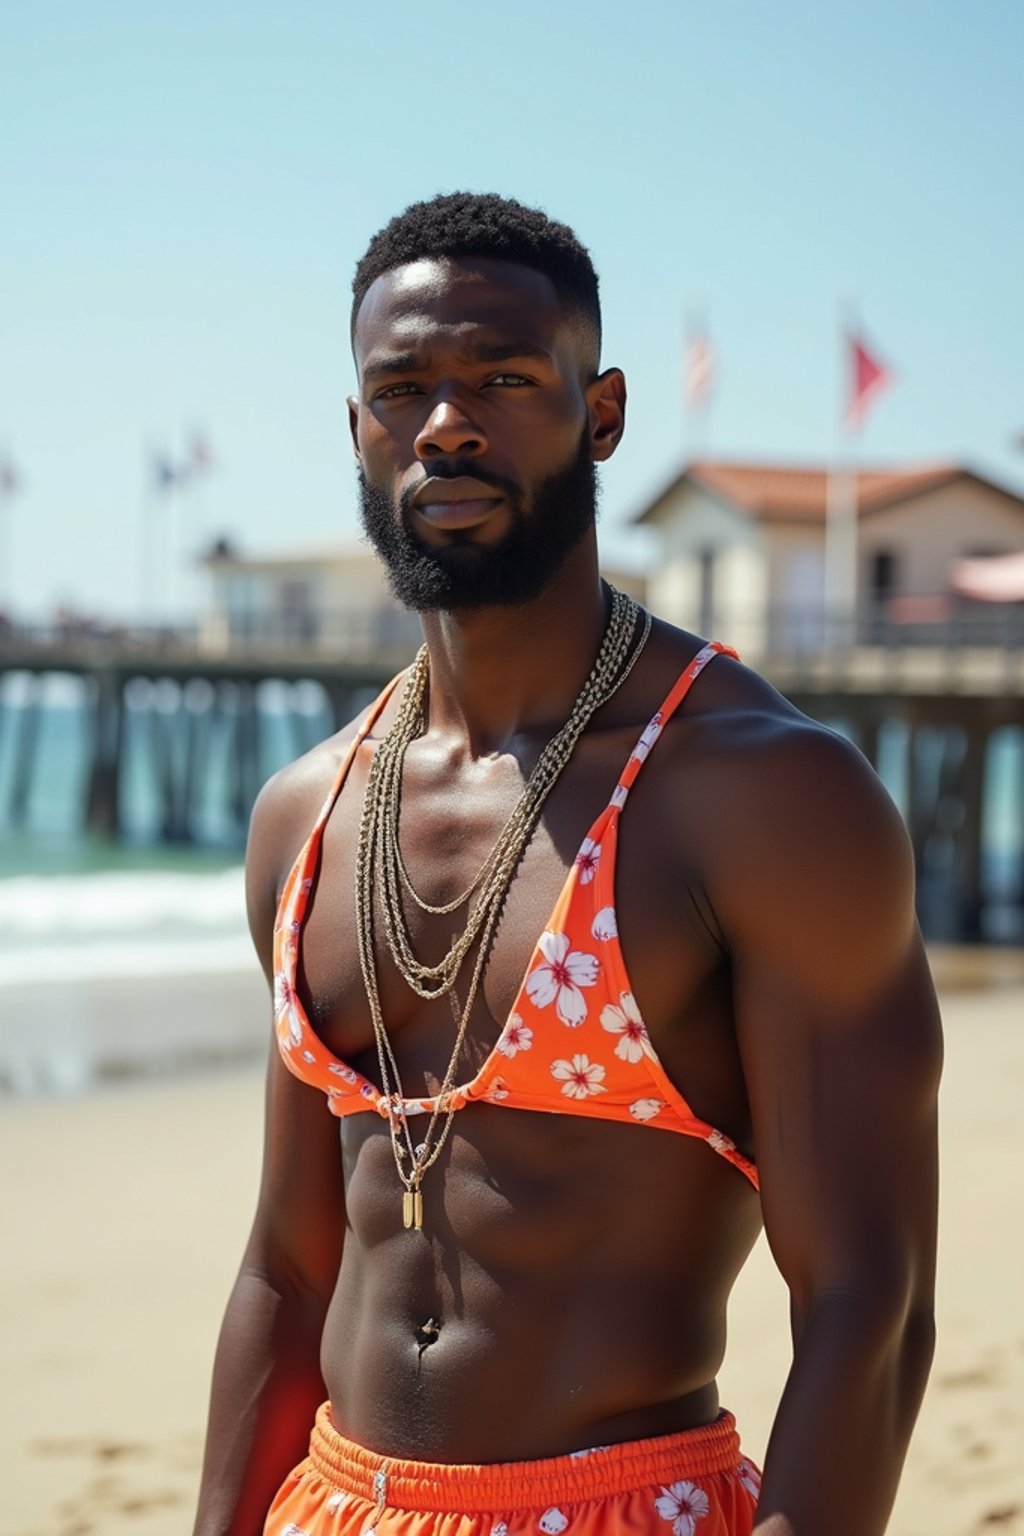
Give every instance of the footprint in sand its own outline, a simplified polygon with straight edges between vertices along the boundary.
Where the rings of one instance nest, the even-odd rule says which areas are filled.
[[[1012,1521],[1014,1530],[1024,1528],[1024,1522],[1018,1527],[1018,1517],[1024,1515],[1024,1506],[1017,1504],[996,1507],[986,1512],[982,1517],[978,1528],[983,1530],[994,1527],[1007,1527]]]
[[[155,1509],[173,1507],[184,1502],[184,1497],[181,1493],[170,1490],[159,1490],[150,1493],[133,1495],[122,1499],[112,1506],[119,1514],[132,1515],[143,1514]]]
[[[936,1384],[941,1390],[953,1390],[988,1387],[996,1384],[998,1377],[994,1369],[989,1366],[979,1366],[955,1372],[949,1372],[939,1377]]]
[[[45,1457],[65,1457],[88,1456],[104,1462],[145,1457],[151,1455],[151,1448],[143,1444],[117,1441],[94,1441],[83,1439],[56,1440],[42,1439],[29,1444],[29,1454]]]
[[[80,1493],[57,1504],[56,1512],[61,1523],[55,1536],[91,1536],[94,1531],[108,1529],[110,1514],[134,1517],[159,1509],[172,1508],[186,1502],[185,1495],[180,1491],[163,1487],[141,1487],[122,1476],[108,1474],[87,1480]]]

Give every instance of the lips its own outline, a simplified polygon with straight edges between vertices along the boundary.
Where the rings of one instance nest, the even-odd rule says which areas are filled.
[[[432,526],[441,529],[460,529],[475,526],[484,521],[504,499],[504,494],[486,482],[470,477],[443,478],[431,477],[421,484],[413,498],[412,504],[417,514]]]

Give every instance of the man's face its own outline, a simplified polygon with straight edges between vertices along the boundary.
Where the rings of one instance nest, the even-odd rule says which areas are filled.
[[[386,565],[396,597],[420,611],[469,609],[523,603],[540,594],[594,522],[596,486],[594,459],[610,456],[621,434],[624,388],[616,369],[598,379],[593,338],[568,314],[548,277],[516,263],[477,258],[419,260],[387,273],[371,285],[358,313],[354,339],[361,394],[349,403],[359,468],[364,529]]]

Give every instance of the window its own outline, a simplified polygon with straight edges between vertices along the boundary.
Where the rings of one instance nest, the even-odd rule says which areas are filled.
[[[868,577],[868,598],[873,605],[882,606],[897,592],[898,586],[899,562],[897,553],[891,550],[881,549],[871,552]]]

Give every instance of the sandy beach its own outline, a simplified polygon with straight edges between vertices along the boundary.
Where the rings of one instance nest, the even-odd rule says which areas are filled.
[[[214,1341],[255,1200],[261,1129],[261,1071],[248,1064],[197,1077],[109,1087],[78,1098],[9,1100],[0,1105],[2,1337],[5,1410],[0,1448],[0,1536],[179,1536],[190,1531]],[[1011,1214],[1021,1206],[1015,1183],[1024,1164],[1024,975],[1019,957],[987,963],[936,956],[947,1033],[942,1132],[944,1162],[937,1358],[890,1531],[896,1536],[968,1536],[972,1533],[1024,1533],[1024,1310],[1020,1303],[1021,1236]],[[747,1452],[760,1459],[788,1361],[786,1297],[762,1241],[736,1287],[721,1396],[738,1414]],[[197,977],[188,983],[196,1019],[223,1000],[224,978]],[[250,977],[238,979],[238,997],[255,996]]]

